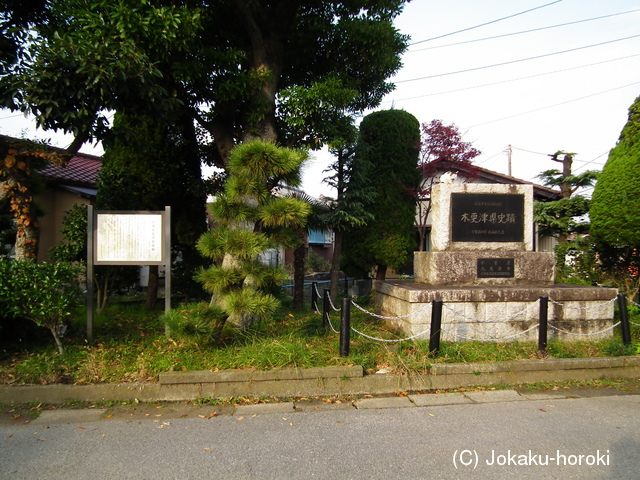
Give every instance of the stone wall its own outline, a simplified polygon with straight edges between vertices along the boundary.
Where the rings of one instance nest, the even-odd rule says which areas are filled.
[[[539,323],[539,307],[536,303],[542,295],[549,297],[548,318],[548,338],[569,341],[578,341],[588,339],[610,338],[614,333],[611,329],[599,334],[592,334],[613,326],[614,303],[617,293],[617,289],[557,284],[551,287],[519,287],[493,289],[477,288],[434,288],[412,282],[374,282],[374,296],[378,309],[382,315],[390,317],[406,317],[386,321],[409,337],[425,331],[422,339],[429,340],[431,319],[431,301],[443,300],[442,323],[442,341],[482,340],[487,341],[537,341],[539,331],[534,326]]]

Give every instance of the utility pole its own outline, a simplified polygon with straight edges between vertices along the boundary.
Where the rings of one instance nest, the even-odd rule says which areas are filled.
[[[510,143],[507,148],[508,162],[508,175],[511,176],[512,176],[512,147]]]

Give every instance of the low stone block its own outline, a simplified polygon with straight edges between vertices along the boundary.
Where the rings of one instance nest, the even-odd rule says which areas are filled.
[[[366,398],[357,400],[356,404],[356,408],[361,409],[373,409],[396,408],[400,408],[415,407],[415,404],[407,397],[384,397],[380,398]]]
[[[410,395],[408,397],[417,407],[425,407],[446,405],[469,404],[474,402],[462,393],[439,393],[437,394]]]
[[[267,403],[248,405],[241,405],[236,408],[234,415],[244,416],[268,414],[293,414],[295,411],[293,402],[283,402],[281,403]]]
[[[473,401],[478,403],[501,402],[509,402],[526,400],[526,398],[521,396],[519,393],[513,390],[488,390],[490,391],[465,392],[464,395]]]

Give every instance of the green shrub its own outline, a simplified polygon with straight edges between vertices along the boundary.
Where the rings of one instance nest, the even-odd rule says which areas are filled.
[[[634,355],[636,352],[632,345],[627,345],[622,342],[618,340],[613,340],[603,347],[603,350],[605,354],[612,357],[621,356],[627,356]]]
[[[30,260],[14,261],[0,260],[0,313],[4,313],[14,317],[22,317],[30,319],[38,325],[49,329],[54,337],[59,353],[63,353],[61,335],[65,328],[65,321],[70,317],[72,312],[80,304],[80,293],[76,283],[81,269],[68,263],[36,263]]]
[[[206,303],[197,303],[179,308],[174,308],[163,314],[160,318],[170,330],[172,336],[186,338],[194,338],[200,341],[212,341],[218,338],[226,319],[226,314],[219,306]]]
[[[316,272],[327,272],[330,270],[331,264],[326,260],[314,251],[310,250],[308,255],[305,261],[305,273],[310,274]]]

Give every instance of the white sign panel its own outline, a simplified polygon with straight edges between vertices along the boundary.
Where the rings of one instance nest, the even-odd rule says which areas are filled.
[[[147,265],[156,264],[161,265],[165,263],[163,239],[163,212],[133,213],[120,213],[96,212],[95,233],[94,264],[126,264]]]

